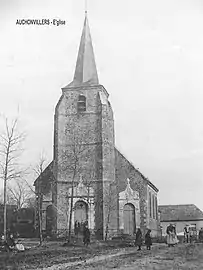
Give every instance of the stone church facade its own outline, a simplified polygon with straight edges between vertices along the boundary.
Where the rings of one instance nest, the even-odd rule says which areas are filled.
[[[62,89],[62,94],[55,109],[54,126],[54,147],[53,160],[34,183],[36,189],[42,196],[42,228],[48,234],[62,234],[67,231],[70,225],[70,209],[72,209],[71,228],[74,229],[75,221],[83,222],[87,221],[91,231],[100,239],[123,233],[133,235],[138,227],[145,232],[147,228],[151,229],[154,236],[158,234],[159,227],[157,197],[158,189],[145,177],[123,156],[115,146],[113,110],[108,99],[109,95],[106,89],[99,82],[87,17],[86,15],[82,33],[73,81]]]

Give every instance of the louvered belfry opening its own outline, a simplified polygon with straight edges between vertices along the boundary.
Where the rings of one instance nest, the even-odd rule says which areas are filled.
[[[86,97],[83,95],[79,95],[78,100],[77,107],[78,113],[83,112],[87,111],[86,110]]]

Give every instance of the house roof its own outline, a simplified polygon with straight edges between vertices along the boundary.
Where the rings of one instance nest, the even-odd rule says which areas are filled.
[[[160,214],[160,218],[161,222],[166,221],[168,222],[173,221],[178,221],[203,220],[203,213],[198,207],[193,204],[188,204],[184,205],[160,205],[159,208]]]

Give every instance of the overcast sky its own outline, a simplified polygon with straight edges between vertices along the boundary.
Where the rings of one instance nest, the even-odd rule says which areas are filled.
[[[124,1],[112,0],[88,0],[88,15],[100,83],[106,88],[110,95],[110,101],[114,110],[116,141],[117,148],[147,177],[159,188],[159,204],[179,204],[194,203],[203,210],[202,194],[203,190],[203,119],[203,90],[203,3],[199,0],[128,0]],[[31,164],[37,160],[42,149],[51,162],[53,146],[53,129],[54,109],[61,94],[61,88],[72,81],[84,18],[84,0],[29,0],[0,0],[0,106],[0,112],[9,116],[16,115],[18,107],[22,126],[28,132],[23,159],[26,164]],[[59,19],[67,21],[65,26],[46,25],[42,26],[24,26],[16,25],[17,19]]]

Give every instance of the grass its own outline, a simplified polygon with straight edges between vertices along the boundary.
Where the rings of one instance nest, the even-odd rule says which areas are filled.
[[[26,269],[42,267],[47,267],[56,264],[76,261],[80,259],[84,259],[92,257],[101,254],[107,254],[111,250],[117,249],[119,247],[108,244],[104,242],[99,242],[91,244],[90,247],[85,247],[81,244],[62,245],[65,243],[55,242],[48,242],[43,245],[44,246],[32,248],[23,252],[14,253],[14,252],[7,253],[2,251],[0,254],[0,269]]]
[[[20,270],[33,269],[51,266],[54,264],[58,264],[83,260],[100,255],[106,255],[111,253],[115,253],[120,250],[122,245],[117,242],[95,242],[90,245],[90,247],[85,247],[80,243],[76,243],[73,245],[67,246],[63,246],[63,242],[57,242],[49,241],[51,242],[46,242],[40,247],[35,247],[20,253],[12,253],[14,252],[6,253],[4,252],[0,253],[0,270]],[[196,262],[203,263],[203,244],[181,244],[174,248],[169,248],[165,245],[161,244],[153,247],[152,251],[146,251],[145,246],[140,254],[138,253],[136,248],[132,247],[128,249],[133,253],[120,256],[112,260],[109,260],[108,264],[115,268],[117,264],[121,265],[125,263],[129,264],[138,259],[143,259],[156,258],[156,261],[159,261],[162,266],[165,262],[169,263],[174,260],[188,265],[196,263]],[[100,262],[101,266],[102,262]]]

